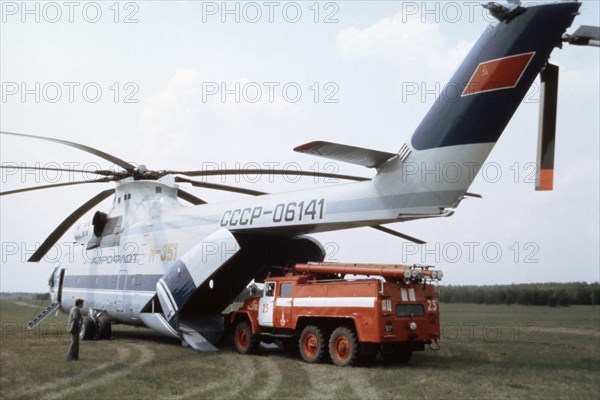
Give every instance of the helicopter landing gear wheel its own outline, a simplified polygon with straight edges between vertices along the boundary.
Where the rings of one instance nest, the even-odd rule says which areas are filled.
[[[95,335],[94,339],[99,340],[106,340],[110,339],[112,331],[111,326],[111,322],[107,315],[104,314],[99,316],[96,320],[96,324]]]
[[[87,317],[84,317],[83,322],[80,333],[80,339],[83,340],[90,340],[94,339],[96,331],[96,324],[94,320],[89,316],[85,316]]]

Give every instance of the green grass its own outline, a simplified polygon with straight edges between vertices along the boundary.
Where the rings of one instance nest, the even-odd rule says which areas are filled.
[[[217,353],[200,353],[180,346],[178,341],[162,337],[146,329],[114,326],[114,340],[82,342],[79,363],[64,362],[68,346],[68,336],[64,329],[66,315],[50,316],[34,333],[26,331],[26,323],[35,313],[34,302],[1,300],[0,305],[0,398],[144,399],[181,398],[221,399],[236,398],[306,399],[325,398],[343,399],[460,398],[543,398],[600,399],[600,309],[596,306],[575,306],[563,308],[450,304],[442,307],[443,339],[440,344],[442,350],[416,353],[408,366],[390,366],[377,359],[371,365],[352,368],[341,368],[328,364],[306,364],[300,358],[289,356],[276,349],[264,349],[256,356],[240,356],[227,346]]]

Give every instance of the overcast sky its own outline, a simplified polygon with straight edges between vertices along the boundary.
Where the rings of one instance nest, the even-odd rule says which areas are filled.
[[[473,43],[492,20],[477,2],[395,2],[391,1],[277,2],[120,2],[28,3],[3,1],[0,33],[1,129],[80,142],[153,169],[198,169],[214,167],[284,167],[372,176],[374,171],[293,153],[293,147],[314,140],[326,140],[396,153],[414,130]],[[393,228],[429,242],[418,246],[367,228],[315,235],[326,247],[329,261],[435,264],[445,271],[445,284],[476,284],[585,281],[599,281],[599,53],[597,48],[568,46],[554,51],[552,61],[561,67],[554,192],[535,192],[533,180],[537,141],[539,86],[536,82],[469,191],[482,194],[484,199],[465,199],[451,218],[395,224]],[[90,184],[0,197],[2,262],[0,273],[0,291],[47,291],[47,277],[73,237],[70,231],[39,265],[24,262],[34,249],[71,211],[111,184]],[[72,148],[33,140],[1,136],[1,163],[69,168],[110,167],[109,163]],[[2,171],[2,190],[81,179],[82,175]],[[270,192],[318,186],[313,180],[266,179],[231,179],[223,182]],[[585,1],[571,31],[581,24],[599,25],[599,1]],[[188,188],[192,192],[211,202],[239,197],[232,194]],[[108,212],[110,200],[97,207]]]

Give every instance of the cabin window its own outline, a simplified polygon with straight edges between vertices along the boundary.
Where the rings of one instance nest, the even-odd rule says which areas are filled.
[[[396,313],[395,311],[397,317],[420,317],[424,316],[424,306],[421,304],[397,304],[396,307]]]
[[[287,298],[291,298],[292,296],[292,284],[290,283],[282,283],[280,286],[280,297]]]
[[[270,282],[270,283],[265,284],[265,296],[269,297],[273,297],[274,296],[275,284],[274,282]]]

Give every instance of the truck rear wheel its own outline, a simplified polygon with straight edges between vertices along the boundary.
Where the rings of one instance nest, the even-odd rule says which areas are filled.
[[[333,332],[329,341],[329,353],[333,363],[339,366],[344,366],[353,365],[358,358],[359,348],[358,340],[354,331],[346,327],[338,327]]]
[[[326,350],[325,337],[323,330],[317,326],[313,325],[309,325],[304,328],[299,341],[299,348],[301,356],[306,362],[315,363],[322,360]]]
[[[250,325],[247,321],[240,321],[236,326],[234,333],[234,344],[237,352],[241,354],[250,354],[255,352],[258,346],[259,342],[256,336],[252,332]]]

